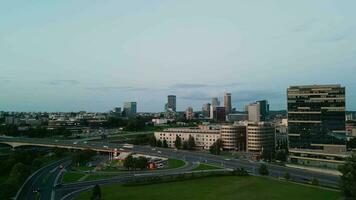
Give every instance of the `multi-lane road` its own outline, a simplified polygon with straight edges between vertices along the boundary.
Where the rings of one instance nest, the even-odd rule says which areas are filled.
[[[112,151],[117,148],[120,151],[129,151],[137,153],[175,158],[185,160],[189,166],[196,162],[205,162],[233,169],[238,168],[243,168],[253,175],[258,175],[258,169],[261,163],[237,159],[227,159],[223,157],[200,152],[185,151],[159,148],[160,149],[153,148],[146,146],[135,146],[132,148],[127,148],[123,145],[104,142],[76,141],[55,140],[45,139],[17,138],[6,138],[0,137],[0,143],[15,144],[18,146],[22,144],[27,145],[56,147],[78,149],[93,149],[99,151]],[[137,175],[131,174],[123,174],[120,176],[110,179],[76,183],[67,185],[61,185],[57,186],[53,196],[52,190],[45,187],[54,188],[56,180],[60,171],[59,169],[55,170],[57,163],[37,173],[31,182],[32,186],[25,186],[19,193],[19,199],[26,196],[26,199],[33,199],[35,198],[33,190],[39,187],[40,191],[41,199],[61,199],[64,197],[68,198],[72,196],[69,193],[73,195],[78,191],[84,190],[96,184],[120,183]],[[266,163],[269,171],[269,176],[277,178],[282,177],[287,171],[293,180],[299,182],[308,182],[314,178],[318,179],[321,185],[332,187],[338,187],[339,181],[339,177],[334,175],[324,173],[292,168]],[[157,171],[153,173],[145,174],[153,176],[158,174],[162,175],[166,175],[178,173],[184,173],[191,170],[188,166],[177,170]],[[41,183],[41,181],[46,180],[45,184]]]

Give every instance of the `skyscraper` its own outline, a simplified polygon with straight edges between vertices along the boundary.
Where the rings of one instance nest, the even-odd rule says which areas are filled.
[[[192,120],[194,117],[193,108],[192,107],[188,107],[186,110],[185,115],[187,116],[185,116],[187,120]]]
[[[171,111],[176,112],[176,96],[174,95],[168,95],[167,99],[166,110],[170,110]]]
[[[219,97],[213,97],[212,100],[211,106],[213,107],[220,106],[220,102],[218,98]]]
[[[124,102],[123,112],[126,117],[132,117],[136,115],[137,109],[137,103],[135,102]]]
[[[203,105],[202,110],[202,114],[205,118],[209,118],[210,114],[210,110],[211,104],[209,103],[207,103]]]
[[[224,101],[225,113],[226,115],[230,114],[232,109],[231,102],[231,93],[226,93],[225,91],[224,96]]]
[[[314,144],[344,144],[344,136],[342,133],[345,129],[345,87],[341,87],[341,85],[306,85],[304,86],[291,86],[287,89],[288,119],[289,143],[291,148],[314,148]]]
[[[267,101],[265,100],[260,100],[262,101],[257,101],[246,106],[248,114],[248,120],[252,122],[256,122],[267,121],[269,117],[269,105]]]

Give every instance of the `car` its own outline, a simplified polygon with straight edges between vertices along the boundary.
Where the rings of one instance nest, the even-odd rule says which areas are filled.
[[[104,145],[103,148],[108,148],[108,146]]]
[[[63,165],[59,165],[59,169],[63,169]]]
[[[152,151],[156,151],[156,148],[152,148]]]
[[[78,144],[78,142],[73,142],[73,146],[74,145]]]
[[[85,141],[82,143],[87,144],[87,141]]]
[[[157,151],[157,153],[161,154],[162,152],[161,151]]]
[[[58,142],[58,140],[55,140],[55,142]]]

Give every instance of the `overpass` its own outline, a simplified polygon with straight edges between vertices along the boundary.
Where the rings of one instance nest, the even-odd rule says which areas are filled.
[[[2,144],[6,144],[12,147],[13,148],[24,146],[50,147],[51,148],[61,148],[79,150],[90,149],[94,151],[101,152],[113,152],[116,148],[118,153],[127,151],[129,150],[124,150],[124,145],[112,144],[108,143],[96,142],[78,141],[58,140],[50,139],[28,138],[22,138],[16,137],[18,138],[10,137],[0,137],[0,143]]]

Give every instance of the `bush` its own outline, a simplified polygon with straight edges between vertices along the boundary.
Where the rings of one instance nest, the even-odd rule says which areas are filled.
[[[267,166],[265,164],[261,164],[261,165],[259,169],[259,174],[262,175],[269,175],[269,172]]]

